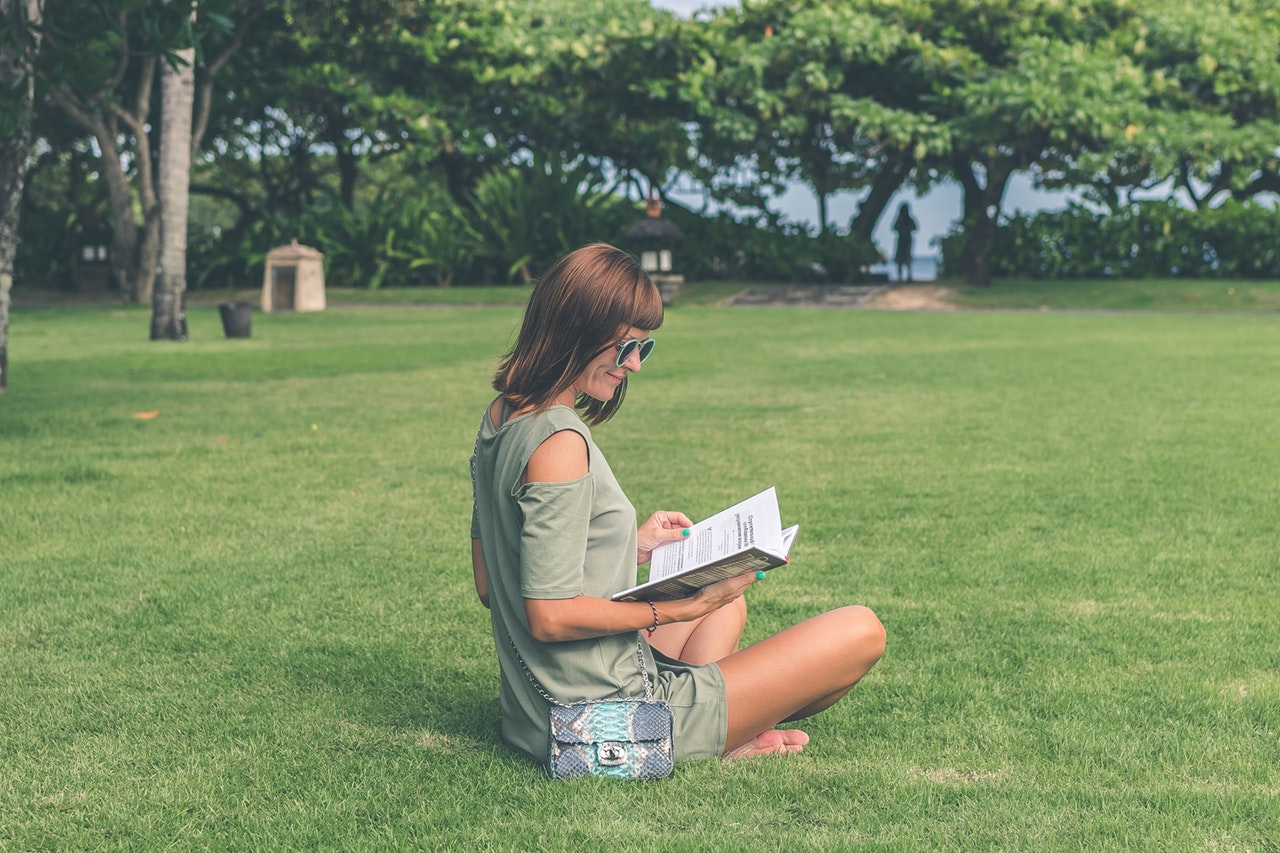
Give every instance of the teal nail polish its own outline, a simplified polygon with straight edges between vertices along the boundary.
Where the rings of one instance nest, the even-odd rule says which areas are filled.
[[[766,574],[764,571],[758,571],[755,576],[758,581],[765,578]]]
[[[681,531],[681,535],[686,537],[689,535],[690,531],[688,529],[684,529]]]

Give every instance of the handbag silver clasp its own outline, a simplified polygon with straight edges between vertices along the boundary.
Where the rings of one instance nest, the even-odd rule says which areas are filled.
[[[627,753],[625,744],[618,742],[602,742],[599,747],[598,760],[602,766],[619,766],[625,764],[627,759]]]

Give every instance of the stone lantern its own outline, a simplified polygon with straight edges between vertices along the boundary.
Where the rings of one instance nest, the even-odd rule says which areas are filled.
[[[631,226],[624,234],[625,239],[639,248],[641,265],[659,287],[664,305],[671,305],[685,278],[674,270],[673,252],[684,241],[684,235],[674,223],[661,218],[661,201],[655,193],[648,199],[645,218]]]
[[[316,249],[299,244],[295,238],[289,245],[276,248],[267,253],[264,274],[261,301],[262,310],[267,313],[282,311],[316,311],[326,309],[326,300],[323,263],[324,255]]]

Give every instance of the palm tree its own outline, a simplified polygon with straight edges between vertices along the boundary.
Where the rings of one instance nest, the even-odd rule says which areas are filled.
[[[5,99],[0,104],[0,123],[8,126],[0,136],[0,394],[7,388],[8,360],[7,355],[10,298],[18,236],[19,214],[31,141],[31,125],[34,85],[32,71],[39,46],[43,6],[41,0],[0,0],[0,20],[19,38],[0,47],[0,86],[7,90]]]
[[[156,283],[153,293],[153,310],[150,336],[152,340],[186,340],[188,335],[184,306],[186,286],[186,265],[191,151],[193,142],[192,127],[195,85],[195,48],[189,47],[174,52],[161,66],[161,135],[158,178],[161,241]]]

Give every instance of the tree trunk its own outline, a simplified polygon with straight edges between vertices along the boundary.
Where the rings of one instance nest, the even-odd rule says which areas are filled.
[[[861,203],[856,214],[850,223],[850,233],[872,242],[876,226],[889,202],[901,186],[906,176],[906,169],[899,163],[891,161],[885,163],[874,179],[867,197]]]
[[[358,166],[358,161],[349,144],[343,143],[335,143],[336,159],[339,175],[340,197],[342,204],[346,210],[354,212]]]
[[[161,66],[161,133],[159,159],[160,248],[158,269],[153,298],[153,310],[150,336],[152,340],[187,340],[188,332],[184,309],[186,286],[187,238],[194,90],[194,47],[175,52],[177,67],[167,61]]]
[[[832,162],[830,156],[824,156],[820,161],[813,163],[809,171],[808,178],[816,199],[818,212],[819,236],[824,237],[828,234],[830,226],[828,213],[829,207],[829,200],[833,190]]]
[[[12,129],[0,136],[0,394],[8,387],[8,336],[14,264],[19,237],[19,216],[31,146],[31,130],[34,81],[32,72],[40,43],[40,26],[43,6],[39,0],[0,0],[0,21],[20,38],[17,43],[0,46],[0,85],[6,90],[0,106],[0,120]]]
[[[998,159],[994,162],[985,163],[986,185],[981,184],[973,163],[957,162],[953,169],[963,188],[963,200],[965,243],[961,255],[961,270],[968,285],[985,287],[991,284],[988,256],[994,238],[1004,192],[1013,171],[1012,160]]]
[[[107,185],[113,232],[111,263],[113,275],[130,301],[151,302],[159,243],[158,205],[153,184],[153,168],[147,124],[152,84],[155,75],[156,57],[145,57],[142,62],[135,102],[129,109],[109,99],[109,87],[94,99],[83,99],[66,86],[51,91],[51,100],[70,118],[95,137],[101,152],[101,171]],[[132,157],[137,173],[137,200],[142,212],[141,235],[134,209],[134,191],[125,172],[123,144],[133,141]],[[119,49],[126,52],[129,46],[123,43]]]
[[[150,93],[158,59],[144,59],[144,83],[139,85],[139,93],[130,117],[135,139],[134,154],[137,161],[137,194],[142,213],[142,237],[138,250],[133,291],[138,302],[151,302],[153,293],[160,241],[160,209],[154,186],[154,169],[150,140],[147,130],[147,119],[150,108]]]

